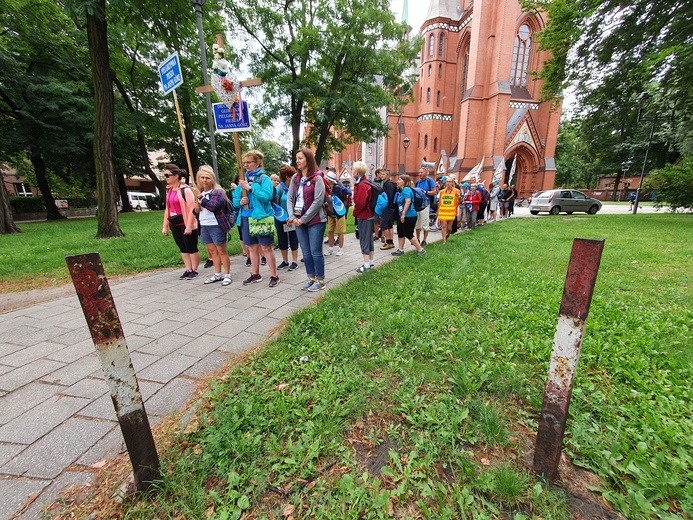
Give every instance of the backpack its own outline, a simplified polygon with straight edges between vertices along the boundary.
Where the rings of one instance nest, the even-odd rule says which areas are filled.
[[[488,190],[484,187],[482,186],[477,190],[481,192],[482,198],[482,203],[488,203],[490,199],[490,194]]]
[[[347,210],[352,206],[353,202],[351,190],[343,185],[335,185],[332,191],[333,191],[334,195],[338,197],[342,202]]]
[[[429,198],[425,191],[421,188],[415,187],[411,187],[413,194],[413,203],[415,211],[419,212],[429,206]]]
[[[375,213],[375,208],[376,208],[379,196],[383,193],[383,189],[381,185],[374,183],[366,178],[365,176],[362,180],[362,182],[366,182],[370,185],[371,189],[371,194],[369,204],[371,211]]]
[[[238,213],[234,208],[229,198],[224,193],[225,204],[223,210],[223,212],[228,220],[230,225],[230,230],[236,225],[236,221]]]
[[[387,209],[389,205],[388,200],[387,193],[383,192],[377,198],[377,203],[374,211],[376,215],[381,215]]]

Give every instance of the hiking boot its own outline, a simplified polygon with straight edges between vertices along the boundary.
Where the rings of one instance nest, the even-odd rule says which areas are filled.
[[[213,266],[213,261],[210,259],[209,259],[205,262],[204,267],[205,268],[209,268]]]
[[[426,254],[427,252],[425,248],[424,250],[423,246],[417,253],[417,255],[421,256]]]
[[[319,281],[315,280],[311,285],[311,286],[306,289],[309,292],[316,292],[321,290],[325,288],[325,282],[323,281]]]
[[[393,256],[402,256],[404,253],[404,251],[400,249],[398,249],[390,254]]]
[[[278,284],[279,286],[279,277],[277,276],[278,277],[271,276],[269,284],[269,287],[276,287]]]
[[[220,273],[216,273],[204,281],[204,284],[209,284],[224,280],[223,279],[223,275]]]
[[[245,285],[249,285],[253,283],[261,282],[263,277],[259,274],[255,275],[256,274],[251,274],[251,276],[242,282],[244,286]]]
[[[225,275],[224,277],[221,285],[223,286],[227,286],[231,284],[232,282],[232,280],[231,275]]]
[[[303,290],[308,290],[315,282],[316,284],[316,280],[312,279],[308,279],[301,288]]]
[[[261,266],[265,266],[267,263],[266,257],[262,256],[260,260],[260,264]]]
[[[286,261],[282,261],[277,267],[277,269],[284,269],[288,267],[289,267],[289,263]]]
[[[296,262],[293,262],[289,265],[288,270],[289,271],[293,271],[297,269],[298,268],[298,264]]]
[[[387,243],[380,247],[381,250],[387,250],[392,249],[395,247],[394,244]]]

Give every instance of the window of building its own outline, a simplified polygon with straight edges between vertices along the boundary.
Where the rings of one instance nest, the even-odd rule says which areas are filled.
[[[514,45],[511,66],[510,83],[515,86],[526,86],[527,80],[527,71],[529,63],[531,44],[531,30],[528,24],[523,24],[520,27],[514,40]]]
[[[442,73],[443,67],[441,63],[438,68],[438,77],[439,79],[442,78]]]
[[[427,149],[428,147],[428,137],[427,133],[424,137],[424,149]]]
[[[420,89],[419,101],[422,101],[423,99],[423,90],[421,86]]]
[[[432,67],[433,66],[429,65],[428,70],[428,76],[430,77],[432,74]]]
[[[435,36],[433,35],[432,34],[429,38],[429,56],[434,56],[435,44]]]
[[[433,150],[435,152],[437,152],[437,144],[438,140],[436,136],[434,139]]]
[[[427,90],[426,103],[430,103],[431,99],[431,90],[429,87]]]
[[[442,32],[439,37],[438,54],[440,56],[444,55],[443,54],[444,46],[444,35]]]
[[[32,196],[31,188],[29,184],[22,183],[17,182],[13,184],[16,196]]]
[[[438,107],[440,106],[441,98],[441,92],[439,91],[437,91],[436,102],[436,106]]]
[[[462,96],[464,93],[467,89],[468,73],[469,58],[470,46],[470,40],[467,40],[466,44],[465,44],[463,53],[462,62],[462,79],[461,84]]]

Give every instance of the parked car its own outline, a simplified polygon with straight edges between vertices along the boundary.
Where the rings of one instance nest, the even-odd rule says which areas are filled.
[[[540,212],[548,212],[554,216],[562,212],[569,214],[576,212],[585,212],[589,214],[595,214],[602,208],[602,203],[597,199],[589,197],[580,191],[567,189],[559,189],[555,190],[548,190],[540,192],[534,195],[529,206],[529,210],[531,214],[536,215]]]
[[[128,192],[128,198],[132,207],[136,211],[145,211],[150,209],[147,203],[147,198],[156,196],[156,193],[132,192]]]

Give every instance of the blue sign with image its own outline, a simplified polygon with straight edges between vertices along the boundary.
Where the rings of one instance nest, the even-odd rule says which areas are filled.
[[[242,101],[239,103],[234,103],[233,110],[223,103],[213,103],[213,109],[217,132],[231,132],[246,131],[251,129],[248,106],[246,102]]]
[[[161,83],[165,94],[167,94],[179,86],[183,83],[182,75],[178,53],[176,52],[169,57],[161,64],[160,64],[158,69]]]

